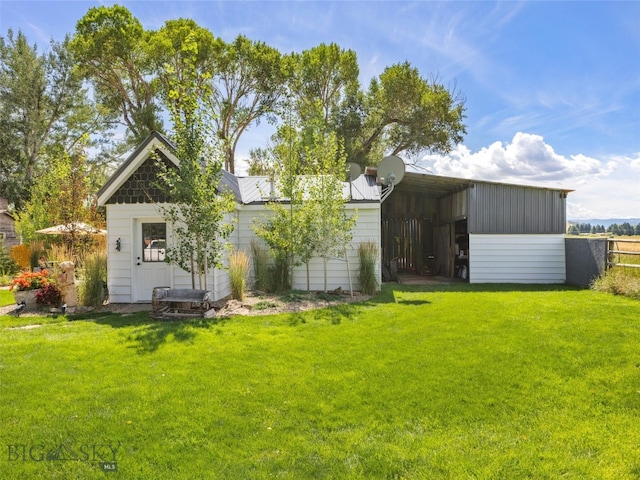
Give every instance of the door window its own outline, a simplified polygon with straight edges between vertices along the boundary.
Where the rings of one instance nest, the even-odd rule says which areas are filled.
[[[166,223],[142,223],[142,239],[143,261],[146,262],[164,262],[165,258],[166,240]]]

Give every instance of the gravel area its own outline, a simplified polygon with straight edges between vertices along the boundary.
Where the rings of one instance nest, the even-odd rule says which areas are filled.
[[[218,302],[218,311],[216,317],[225,318],[237,315],[249,315],[249,316],[299,312],[346,303],[365,301],[372,297],[355,292],[353,297],[345,293],[333,294],[297,292],[284,295],[277,295],[250,291],[242,301],[232,299]],[[151,311],[151,304],[107,304],[99,308],[77,307],[75,313],[98,311],[112,312],[124,314],[142,311]],[[16,308],[15,303],[4,307],[0,307],[0,315],[12,314]],[[48,312],[28,310],[20,313],[20,317],[29,316],[40,316]]]

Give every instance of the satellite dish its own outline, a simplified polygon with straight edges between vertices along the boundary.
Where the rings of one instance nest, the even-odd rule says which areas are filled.
[[[377,171],[377,175],[383,185],[395,185],[401,182],[405,173],[405,166],[404,162],[400,157],[393,155],[384,158],[379,165]]]
[[[350,161],[347,165],[347,180],[349,181],[353,181],[357,179],[361,174],[361,168],[359,164],[351,162]]]

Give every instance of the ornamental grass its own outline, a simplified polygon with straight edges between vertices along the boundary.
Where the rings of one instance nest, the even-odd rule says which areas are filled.
[[[359,276],[359,282],[362,293],[369,295],[373,295],[377,292],[379,287],[376,272],[376,266],[378,259],[378,250],[375,242],[369,241],[359,243],[358,248],[358,253],[360,265]]]
[[[249,275],[251,266],[250,259],[246,252],[240,250],[232,252],[229,258],[229,273],[233,298],[239,300],[243,300],[245,294],[247,279]]]

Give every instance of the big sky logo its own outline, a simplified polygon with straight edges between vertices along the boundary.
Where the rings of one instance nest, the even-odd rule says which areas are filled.
[[[31,445],[23,444],[13,444],[7,445],[7,456],[6,458],[8,462],[38,462],[75,461],[97,463],[103,471],[117,471],[117,458],[118,452],[121,446],[119,442],[117,445],[104,443],[86,444],[75,445],[69,442],[64,442],[53,447],[42,444],[35,444]]]

